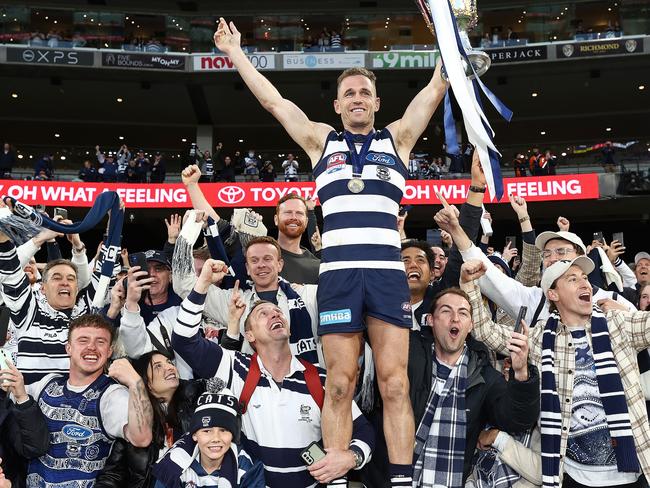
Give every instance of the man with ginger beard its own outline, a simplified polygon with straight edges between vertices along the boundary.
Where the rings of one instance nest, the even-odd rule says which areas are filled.
[[[302,236],[307,229],[308,209],[306,201],[299,195],[289,192],[278,201],[274,218],[275,224],[278,228],[278,242],[282,251],[282,258],[285,264],[280,276],[291,283],[312,284],[318,284],[320,260],[304,247],[300,245]]]

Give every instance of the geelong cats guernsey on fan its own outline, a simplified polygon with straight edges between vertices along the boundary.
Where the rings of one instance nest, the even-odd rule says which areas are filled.
[[[102,375],[81,393],[71,392],[67,386],[67,376],[56,375],[46,385],[37,401],[47,423],[50,434],[50,446],[47,453],[39,458],[30,461],[27,480],[27,486],[50,487],[70,487],[89,488],[94,486],[97,474],[102,470],[112,447],[113,439],[108,436],[101,421],[100,401],[107,388],[116,383],[106,375]]]
[[[358,192],[349,189],[351,180],[355,180],[351,153],[343,134],[329,133],[322,157],[314,169],[318,196],[322,207],[324,222],[322,238],[322,256],[320,274],[333,270],[355,268],[404,269],[400,255],[400,236],[397,230],[397,215],[405,187],[407,170],[397,154],[389,131],[385,129],[375,133],[366,154],[363,158],[360,178],[364,187]],[[361,144],[356,144],[358,152],[361,148]]]
[[[367,315],[400,327],[410,328],[412,324],[408,285],[401,257],[401,241],[397,226],[398,209],[406,186],[407,170],[397,154],[390,131],[384,129],[366,136],[331,132],[326,140],[322,157],[314,169],[318,196],[322,206],[323,218],[322,250],[317,298],[319,311],[319,334],[358,332],[364,329]]]

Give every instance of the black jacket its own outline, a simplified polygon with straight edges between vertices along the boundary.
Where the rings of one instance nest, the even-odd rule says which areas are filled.
[[[537,422],[540,408],[539,377],[536,367],[529,365],[529,380],[525,382],[516,381],[513,376],[508,383],[490,364],[488,348],[468,335],[466,342],[469,349],[468,376],[468,386],[466,392],[467,425],[466,436],[466,446],[463,479],[464,481],[471,471],[473,456],[480,433],[487,423],[507,432],[516,433],[528,430]],[[426,327],[421,331],[411,331],[410,336],[408,371],[410,386],[410,399],[413,408],[416,430],[425,412],[430,391],[432,386],[433,350],[433,336],[430,328]],[[379,487],[389,487],[387,468],[388,464],[384,436],[378,435],[376,448],[371,461],[365,471],[363,480],[367,486]],[[377,427],[381,427],[381,416],[375,418]]]
[[[46,453],[49,447],[49,434],[46,422],[36,402],[30,398],[26,403],[15,405],[0,389],[0,456],[2,460],[2,468],[7,479],[11,480],[13,488],[20,488],[25,486],[26,470],[26,460],[37,458]]]
[[[163,442],[157,442],[160,433],[155,425],[154,430],[154,439],[149,447],[143,448],[136,447],[124,440],[118,438],[114,443],[110,455],[102,471],[97,477],[96,488],[149,488],[154,486],[156,481],[151,472],[152,467],[158,460],[160,451],[164,444],[164,433],[162,433]],[[181,380],[176,394],[181,394],[181,400],[176,414],[180,424],[175,430],[173,437],[174,442],[190,429],[190,423],[198,398],[206,389],[206,380]]]

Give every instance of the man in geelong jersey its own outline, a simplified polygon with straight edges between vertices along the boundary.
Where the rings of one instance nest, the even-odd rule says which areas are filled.
[[[407,282],[400,256],[400,240],[397,228],[397,213],[405,186],[408,156],[433,115],[447,88],[438,66],[430,82],[412,101],[401,118],[379,131],[374,130],[375,113],[379,110],[380,100],[376,93],[374,73],[362,68],[351,68],[339,76],[334,110],[340,115],[344,132],[338,133],[329,125],[310,121],[302,110],[288,100],[251,64],[240,46],[241,35],[232,22],[228,25],[222,17],[214,39],[218,49],[228,55],[244,81],[263,107],[279,121],[291,137],[310,156],[324,218],[318,297],[320,320],[319,327],[328,373],[322,423],[324,444],[328,451],[347,449],[352,432],[351,405],[357,374],[357,360],[366,327],[374,354],[377,377],[384,408],[384,429],[387,442],[392,486],[411,486],[414,433],[413,416],[408,396],[409,387],[406,371],[411,314]]]

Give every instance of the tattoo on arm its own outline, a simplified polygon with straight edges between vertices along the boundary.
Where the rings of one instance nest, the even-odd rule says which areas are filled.
[[[129,431],[133,434],[141,434],[151,429],[153,421],[153,410],[143,382],[140,378],[135,386],[129,389],[129,402],[128,421]]]

